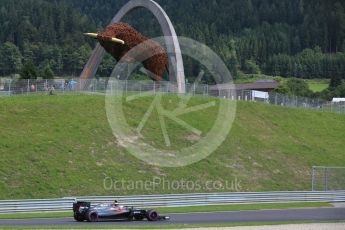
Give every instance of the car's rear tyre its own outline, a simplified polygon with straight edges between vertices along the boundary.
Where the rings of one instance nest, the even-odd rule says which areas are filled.
[[[79,222],[85,221],[84,220],[84,216],[83,215],[75,214],[74,215],[74,219]]]
[[[88,221],[91,222],[97,222],[98,220],[98,216],[96,212],[90,212],[88,215]]]
[[[146,216],[149,221],[157,221],[159,217],[157,212],[154,210],[149,210],[148,209],[147,214]]]

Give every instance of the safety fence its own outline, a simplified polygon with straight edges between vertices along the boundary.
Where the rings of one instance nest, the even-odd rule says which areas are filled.
[[[345,190],[345,167],[339,167],[319,166],[313,166],[312,169],[312,191],[318,191],[341,190]]]
[[[51,212],[72,210],[72,204],[76,201],[88,201],[94,204],[108,202],[112,202],[116,200],[122,205],[148,208],[149,207],[178,207],[195,206],[212,205],[235,204],[266,203],[306,202],[345,202],[345,191],[312,192],[312,191],[288,191],[284,192],[239,192],[217,193],[202,193],[180,194],[152,195],[118,196],[95,196],[73,197],[69,197],[58,199],[45,199],[23,200],[4,200],[0,201],[0,213],[33,212],[51,211]]]
[[[94,93],[106,94],[107,89],[122,93],[122,94],[135,93],[141,94],[146,93],[170,93],[177,94],[178,92],[176,85],[170,82],[164,82],[156,83],[152,81],[138,81],[132,80],[110,81],[107,79],[93,79],[89,80],[71,79],[67,80],[63,79],[49,79],[45,80],[0,80],[0,96],[23,95],[30,95],[35,94],[46,95],[65,94]],[[312,109],[320,111],[324,111],[345,114],[345,103],[332,103],[324,100],[312,98],[308,98],[286,95],[270,92],[270,93],[252,90],[248,90],[236,89],[235,85],[230,86],[229,88],[219,87],[216,85],[194,84],[186,83],[186,94],[204,96],[210,96],[241,101],[252,101],[270,104],[287,107]]]

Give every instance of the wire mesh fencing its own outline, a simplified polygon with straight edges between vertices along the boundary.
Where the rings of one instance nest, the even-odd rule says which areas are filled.
[[[91,79],[87,80],[73,79],[55,79],[35,80],[37,79],[20,80],[0,79],[0,96],[24,95],[41,94],[52,95],[56,94],[91,93],[98,93],[105,94],[108,88],[111,93],[140,94],[144,93],[148,94],[163,93],[167,93],[178,94],[178,90],[177,85],[171,82],[162,81],[158,83],[151,81],[123,80],[109,81],[107,77],[103,79]],[[229,88],[218,87],[217,85],[195,84],[186,83],[186,94],[194,96],[210,96],[233,100],[244,101],[252,101],[280,106],[296,108],[314,109],[320,111],[325,111],[345,114],[345,104],[328,102],[320,99],[299,97],[286,95],[270,92],[265,92],[253,90],[243,90],[236,89],[236,85],[233,85]]]
[[[312,171],[312,177],[311,181],[312,187],[312,191],[330,191],[341,190],[345,190],[345,167],[335,167],[317,166],[313,166]]]

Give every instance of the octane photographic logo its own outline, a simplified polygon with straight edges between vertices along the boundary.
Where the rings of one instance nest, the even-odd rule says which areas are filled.
[[[154,176],[153,178],[145,180],[128,180],[122,179],[118,180],[105,175],[103,182],[103,188],[107,191],[112,191],[116,192],[121,191],[157,191],[162,190],[175,191],[179,192],[183,191],[187,192],[218,191],[227,191],[240,192],[242,189],[241,180],[236,177],[232,178],[234,179],[228,180],[188,180],[183,178],[176,180],[168,180],[164,177],[160,177]]]
[[[182,54],[186,57],[190,58],[199,63],[202,68],[195,80],[183,95],[179,94],[172,94],[174,85],[170,84],[166,87],[159,83],[149,91],[137,92],[129,88],[129,83],[123,80],[128,79],[134,71],[140,67],[139,61],[129,65],[120,61],[114,68],[108,83],[105,102],[108,121],[119,145],[127,149],[127,151],[139,159],[149,164],[161,167],[177,167],[186,166],[204,159],[216,150],[227,137],[235,117],[236,107],[236,101],[213,97],[200,97],[194,100],[192,96],[193,90],[198,87],[206,71],[213,78],[216,83],[232,83],[232,77],[226,66],[218,55],[205,45],[191,39],[183,37],[178,37]],[[144,42],[131,50],[124,56],[123,60],[140,60],[145,60],[161,51],[152,50],[145,52],[148,46]],[[150,103],[145,107],[145,111],[133,120],[132,116],[138,112],[127,112],[132,107],[138,107],[138,103],[131,106],[130,104],[143,98],[149,99]],[[176,144],[181,137],[190,140],[189,144]],[[165,41],[164,37],[152,39],[162,45]],[[194,120],[204,114],[208,120]],[[203,128],[203,123],[213,123],[207,128]],[[152,123],[156,123],[160,128],[152,128]],[[148,132],[144,132],[147,127],[151,128]],[[142,108],[144,103],[138,102]],[[151,138],[146,138],[147,133]],[[152,141],[152,136],[157,137]],[[153,143],[159,141],[163,143]]]

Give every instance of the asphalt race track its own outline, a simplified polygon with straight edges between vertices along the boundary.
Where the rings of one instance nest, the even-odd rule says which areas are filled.
[[[92,223],[86,222],[77,222],[72,218],[51,218],[29,219],[7,219],[0,220],[0,226],[91,226],[146,226],[154,226],[174,224],[209,224],[220,223],[243,222],[263,222],[286,221],[345,221],[345,208],[310,208],[306,209],[296,209],[274,210],[242,211],[221,212],[201,213],[177,214],[170,214],[171,220],[165,221],[150,222],[148,221],[133,221],[129,222],[125,221],[101,222]]]

